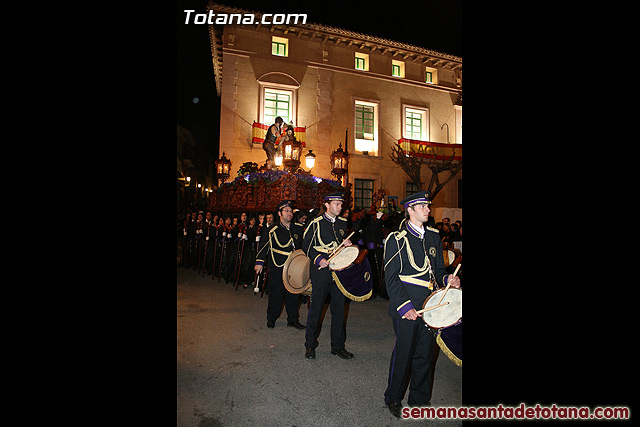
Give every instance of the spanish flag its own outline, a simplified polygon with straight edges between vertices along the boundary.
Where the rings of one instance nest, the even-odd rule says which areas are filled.
[[[265,137],[270,125],[265,125],[254,121],[252,127],[252,143],[261,143],[264,141]],[[294,127],[294,135],[297,141],[301,142],[303,147],[307,146],[306,145],[306,127]]]
[[[398,144],[407,155],[428,158],[434,158],[437,160],[449,160],[453,154],[453,159],[458,161],[462,160],[462,144],[452,143],[437,143],[425,141],[403,138],[398,140]]]

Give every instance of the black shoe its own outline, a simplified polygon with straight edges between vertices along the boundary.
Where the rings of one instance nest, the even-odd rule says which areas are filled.
[[[345,359],[353,358],[354,356],[353,354],[345,350],[347,349],[343,348],[342,349],[336,350],[331,350],[331,354],[337,355],[342,358]]]
[[[400,418],[401,414],[402,405],[401,402],[391,402],[387,405],[389,409],[389,410],[394,417]]]
[[[274,328],[275,324],[275,321],[268,320],[267,325],[268,328]]]
[[[301,324],[300,324],[298,320],[295,320],[297,321],[291,323],[287,323],[288,328],[290,326],[294,327],[298,329],[306,329],[306,326]]]
[[[315,359],[315,349],[313,348],[306,348],[305,357],[305,358],[310,359]]]

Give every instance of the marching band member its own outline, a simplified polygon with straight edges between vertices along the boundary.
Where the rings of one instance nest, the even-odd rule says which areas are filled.
[[[343,199],[343,194],[339,192],[324,196],[324,205],[326,212],[311,221],[305,231],[302,247],[306,255],[310,260],[310,276],[312,284],[311,304],[309,309],[305,339],[305,357],[309,359],[315,359],[315,350],[319,343],[318,338],[321,325],[320,320],[323,307],[328,295],[331,295],[330,307],[331,313],[331,354],[336,354],[344,359],[352,358],[353,354],[345,350],[344,312],[345,296],[340,290],[333,279],[328,264],[329,252],[333,251],[347,236],[347,220],[339,215],[341,211]],[[351,242],[347,239],[343,246],[351,246]]]
[[[275,327],[275,321],[280,315],[284,299],[287,314],[287,326],[292,326],[303,330],[306,326],[299,323],[299,296],[291,293],[284,286],[282,275],[282,269],[290,253],[301,248],[304,229],[302,225],[291,222],[293,215],[291,201],[284,200],[278,206],[279,223],[274,224],[264,231],[260,241],[260,247],[256,256],[254,269],[259,275],[266,263],[268,268],[267,281],[269,292],[267,312],[267,327],[271,328]]]
[[[423,406],[429,404],[431,398],[432,358],[435,342],[434,335],[417,312],[434,289],[434,282],[443,287],[449,284],[454,288],[460,288],[460,278],[446,274],[441,243],[437,229],[423,226],[429,217],[430,193],[426,191],[421,191],[410,196],[401,201],[405,209],[405,219],[398,230],[389,234],[384,244],[384,271],[389,301],[388,313],[392,317],[396,341],[390,362],[388,386],[385,392],[385,403],[393,415],[400,418],[402,403],[410,379],[408,402],[409,406]]]

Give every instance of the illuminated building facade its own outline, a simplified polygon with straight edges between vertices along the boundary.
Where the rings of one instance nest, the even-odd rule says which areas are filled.
[[[316,176],[331,178],[330,154],[342,143],[350,155],[348,173],[345,178],[352,186],[355,207],[368,205],[372,192],[384,187],[389,195],[402,199],[408,194],[426,188],[432,173],[426,166],[422,167],[422,188],[416,188],[401,168],[390,160],[391,147],[402,139],[440,143],[462,144],[462,59],[455,56],[372,36],[316,24],[262,24],[259,19],[254,25],[209,25],[216,88],[221,100],[220,129],[220,149],[233,163],[232,178],[236,174],[238,167],[246,162],[265,163],[266,155],[259,137],[255,137],[257,128],[271,125],[276,115],[304,130],[300,138],[304,141],[303,156],[311,149],[317,157],[312,172]],[[462,170],[443,189],[435,199],[436,205],[454,208],[461,207],[458,189],[462,179]],[[254,13],[259,17],[260,13],[209,3],[209,9],[216,13]],[[463,152],[459,144],[456,156]],[[306,170],[303,158],[300,166]]]

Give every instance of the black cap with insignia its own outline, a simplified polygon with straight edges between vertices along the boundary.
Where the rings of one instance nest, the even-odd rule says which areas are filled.
[[[414,205],[421,204],[433,204],[430,200],[430,191],[420,191],[409,196],[401,201],[400,204],[404,206],[404,209]]]
[[[292,201],[288,200],[284,200],[278,204],[277,209],[279,211],[283,209],[283,208],[288,206],[291,207],[292,207]]]
[[[324,202],[329,202],[338,200],[339,201],[344,201],[343,194],[342,192],[336,192],[327,195],[323,197]]]

